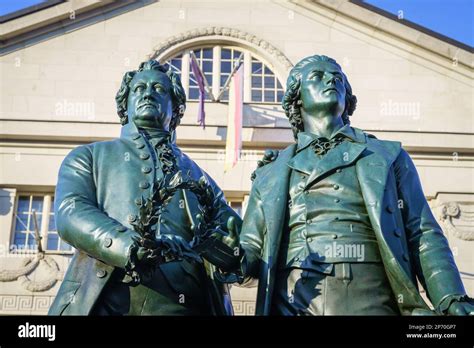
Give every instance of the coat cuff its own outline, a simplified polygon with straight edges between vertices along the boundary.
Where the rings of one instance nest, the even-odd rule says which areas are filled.
[[[469,300],[469,297],[465,294],[461,295],[447,295],[442,299],[441,299],[440,303],[436,308],[436,312],[442,315],[446,315],[448,311],[449,308],[453,302],[465,302]]]
[[[134,246],[135,244],[132,238],[137,233],[129,229],[126,229],[120,225],[115,227],[114,232],[105,234],[99,239],[97,247],[99,259],[107,264],[124,269],[129,265]]]
[[[435,308],[440,307],[441,303],[449,296],[462,296],[466,295],[466,293],[457,271],[451,270],[452,269],[447,270],[441,270],[433,277],[427,281],[427,292],[429,296],[430,300]]]
[[[216,270],[215,276],[218,281],[222,283],[230,283],[230,284],[234,283],[243,284],[245,277],[245,252],[243,248],[239,245],[239,255],[237,260],[236,258],[235,266],[230,270],[226,272],[222,272],[222,271],[219,267],[217,272]]]

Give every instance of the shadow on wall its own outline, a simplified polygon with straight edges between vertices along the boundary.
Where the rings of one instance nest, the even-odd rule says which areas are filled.
[[[0,205],[0,214],[1,216],[8,215],[13,206],[13,197],[11,196],[9,191],[2,189],[0,189],[0,200],[1,198]]]

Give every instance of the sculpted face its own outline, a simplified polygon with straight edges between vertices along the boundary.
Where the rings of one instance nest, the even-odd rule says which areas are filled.
[[[322,111],[328,112],[335,115],[342,115],[345,108],[345,100],[346,90],[342,72],[338,66],[332,63],[323,61],[320,61],[304,66],[302,70],[300,96],[302,103],[301,108],[309,117],[313,117]]]
[[[130,84],[130,90],[127,102],[127,110],[129,118],[139,127],[157,128],[163,130],[169,131],[169,126],[172,115],[172,101],[170,93],[171,89],[171,82],[169,78],[166,74],[156,70],[145,70],[135,74]]]

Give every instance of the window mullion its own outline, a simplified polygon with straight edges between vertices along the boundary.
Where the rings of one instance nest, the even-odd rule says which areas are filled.
[[[221,64],[221,46],[214,46],[213,48],[213,52],[212,83],[212,93],[216,99],[219,94],[220,90],[220,86]]]
[[[210,92],[216,97],[221,93],[221,79],[226,80],[230,72],[228,68],[229,64],[233,67],[233,63],[238,59],[235,56],[236,51],[243,53],[244,73],[243,99],[244,103],[278,103],[284,91],[284,86],[279,91],[278,84],[280,80],[273,70],[257,57],[253,56],[251,51],[235,47],[227,47],[220,45],[198,47],[193,50],[196,54],[198,63],[204,73],[204,77],[207,82],[209,77],[213,77],[211,83],[206,83],[206,100],[211,100]],[[190,66],[190,48],[182,51],[181,82],[190,102],[198,100],[198,86],[196,86]],[[222,100],[228,100],[227,91],[221,97]],[[212,50],[212,60],[211,58],[208,50]],[[206,49],[206,58],[204,58],[204,52]],[[254,62],[256,68],[254,73]],[[193,80],[191,86],[191,77]],[[265,83],[267,78],[268,84]]]
[[[31,236],[31,232],[30,228],[32,225],[33,224],[31,220],[32,220],[33,217],[32,206],[33,195],[29,195],[29,201],[28,212],[27,210],[28,217],[27,221],[26,230],[25,247],[28,248],[29,242],[29,240]]]

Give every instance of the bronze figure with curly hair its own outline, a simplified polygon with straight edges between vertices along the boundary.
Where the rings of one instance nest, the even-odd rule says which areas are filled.
[[[243,250],[235,271],[241,281],[250,284],[258,280],[256,315],[303,315],[474,315],[474,302],[467,295],[448,243],[433,215],[424,195],[414,164],[399,142],[380,140],[351,125],[348,117],[354,113],[357,100],[345,74],[335,60],[325,56],[315,55],[303,59],[291,70],[282,104],[291,125],[296,142],[277,153],[268,151],[253,175],[253,183],[241,232],[226,241],[230,247],[240,246]],[[422,284],[434,310],[425,302],[418,289],[418,279]]]
[[[210,263],[215,260],[233,262],[233,250],[220,245],[210,234],[227,235],[240,226],[241,220],[226,202],[222,190],[203,170],[178,147],[173,137],[185,110],[186,96],[178,75],[153,59],[140,64],[137,70],[126,72],[116,97],[117,109],[122,125],[120,137],[109,141],[102,141],[80,146],[73,150],[62,163],[55,195],[55,216],[59,235],[77,250],[57,296],[50,310],[50,314],[61,315],[232,315],[232,308],[227,286],[219,282],[215,274],[218,270]]]
[[[172,118],[170,124],[170,131],[174,131],[179,124],[184,114],[186,106],[186,95],[181,83],[179,75],[153,59],[140,64],[138,70],[129,71],[124,74],[120,88],[115,97],[117,108],[117,112],[120,118],[121,125],[125,125],[129,121],[129,117],[127,109],[127,103],[130,91],[130,84],[134,76],[139,72],[150,70],[155,70],[166,74],[170,80],[172,85],[170,91],[171,96],[173,103]]]
[[[301,102],[300,93],[302,73],[302,69],[308,65],[318,62],[328,62],[333,64],[342,70],[339,64],[332,58],[322,55],[313,55],[303,59],[292,68],[287,79],[287,87],[282,102],[282,106],[285,111],[286,115],[289,119],[295,139],[300,131],[304,131],[303,120],[301,113]],[[357,100],[356,96],[352,94],[352,88],[345,74],[341,70],[346,91],[345,100],[345,108],[342,117],[344,124],[350,124],[349,116],[351,116],[356,108]]]

